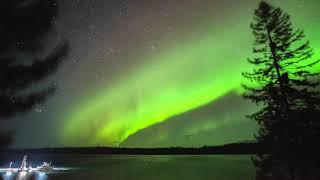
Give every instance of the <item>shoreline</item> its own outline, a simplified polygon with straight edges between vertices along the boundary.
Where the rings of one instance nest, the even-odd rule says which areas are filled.
[[[233,144],[229,144],[218,146],[204,146],[199,148],[187,147],[176,147],[154,148],[132,148],[110,147],[66,147],[44,148],[14,148],[10,149],[0,150],[0,152],[7,154],[94,154],[117,155],[238,155],[242,154],[245,155],[263,153],[267,153],[266,147],[260,144],[254,143],[235,143]]]

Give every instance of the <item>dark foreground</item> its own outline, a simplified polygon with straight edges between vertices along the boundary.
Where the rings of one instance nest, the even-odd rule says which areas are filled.
[[[29,161],[35,165],[42,161],[52,161],[56,166],[63,167],[70,167],[71,170],[65,172],[52,174],[47,174],[43,176],[32,175],[29,179],[50,179],[65,180],[69,179],[82,180],[92,179],[125,180],[173,180],[177,179],[192,180],[204,180],[209,179],[216,180],[254,180],[255,174],[255,170],[249,155],[182,155],[178,156],[172,155],[138,155],[93,155],[51,154],[29,154]],[[22,154],[16,154],[6,158],[8,158],[15,162],[21,159]],[[9,177],[1,176],[5,179]]]

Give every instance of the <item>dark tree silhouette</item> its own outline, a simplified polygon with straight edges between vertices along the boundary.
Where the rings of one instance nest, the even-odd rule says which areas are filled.
[[[254,161],[258,169],[258,175],[263,174],[271,177],[276,175],[284,179],[293,179],[297,177],[301,177],[307,171],[299,171],[301,163],[306,167],[313,163],[304,154],[315,148],[320,136],[319,111],[320,94],[317,90],[318,83],[315,77],[320,74],[315,71],[314,66],[320,61],[312,59],[313,51],[309,46],[309,42],[304,40],[305,36],[303,30],[295,30],[290,20],[290,16],[279,8],[274,7],[264,1],[261,1],[257,10],[255,10],[254,21],[251,25],[255,39],[253,51],[254,55],[253,59],[248,59],[249,63],[255,66],[254,72],[246,72],[242,75],[251,81],[251,85],[243,85],[247,91],[243,97],[250,99],[255,103],[261,106],[260,110],[248,117],[259,123],[260,127],[259,133],[256,137],[259,143],[265,144],[270,147],[270,154],[258,154]]]
[[[33,85],[44,79],[57,70],[62,61],[67,54],[68,50],[68,46],[66,42],[62,40],[58,40],[54,43],[48,39],[49,34],[52,30],[57,16],[57,4],[56,0],[3,0],[0,7],[0,37],[1,41],[0,46],[0,117],[1,123],[4,123],[3,119],[9,118],[30,110],[40,103],[46,100],[48,96],[52,94],[55,90],[56,86],[55,84],[50,85],[41,89],[35,89]],[[8,133],[0,133],[0,148],[9,144],[12,139]],[[48,48],[52,46],[55,48]]]

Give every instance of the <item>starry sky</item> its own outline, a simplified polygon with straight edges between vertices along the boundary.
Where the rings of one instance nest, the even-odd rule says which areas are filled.
[[[69,0],[60,2],[60,11],[55,30],[69,41],[71,49],[68,59],[56,74],[48,79],[57,81],[58,89],[55,95],[45,103],[38,106],[31,113],[9,120],[5,128],[14,130],[16,139],[15,147],[93,146],[150,147],[216,145],[251,140],[258,126],[244,116],[257,110],[257,106],[241,98],[243,78],[240,73],[252,68],[245,60],[252,55],[252,45],[253,37],[249,25],[253,18],[253,12],[258,4],[259,0],[105,0]],[[303,28],[315,52],[315,56],[320,57],[320,14],[317,8],[320,4],[319,0],[269,0],[273,5],[280,6],[291,15],[295,27]]]

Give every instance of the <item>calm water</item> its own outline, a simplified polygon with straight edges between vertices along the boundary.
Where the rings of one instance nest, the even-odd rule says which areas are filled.
[[[117,156],[99,155],[29,155],[28,160],[33,166],[40,165],[42,161],[52,161],[56,167],[71,167],[69,171],[43,175],[42,176],[33,174],[28,178],[25,177],[20,179],[37,179],[42,180],[49,179],[65,180],[69,179],[82,180],[94,180],[98,179],[111,180],[174,180],[172,179],[195,180],[207,179],[214,180],[254,180],[255,171],[250,159],[250,156],[239,156],[235,155],[221,156],[216,156],[212,155],[208,156],[171,156],[166,155],[156,156],[125,156],[121,155]],[[16,157],[11,157],[14,162],[13,166],[17,166],[20,162],[22,157],[18,156]],[[16,174],[9,177],[2,175],[2,179],[18,179]]]

